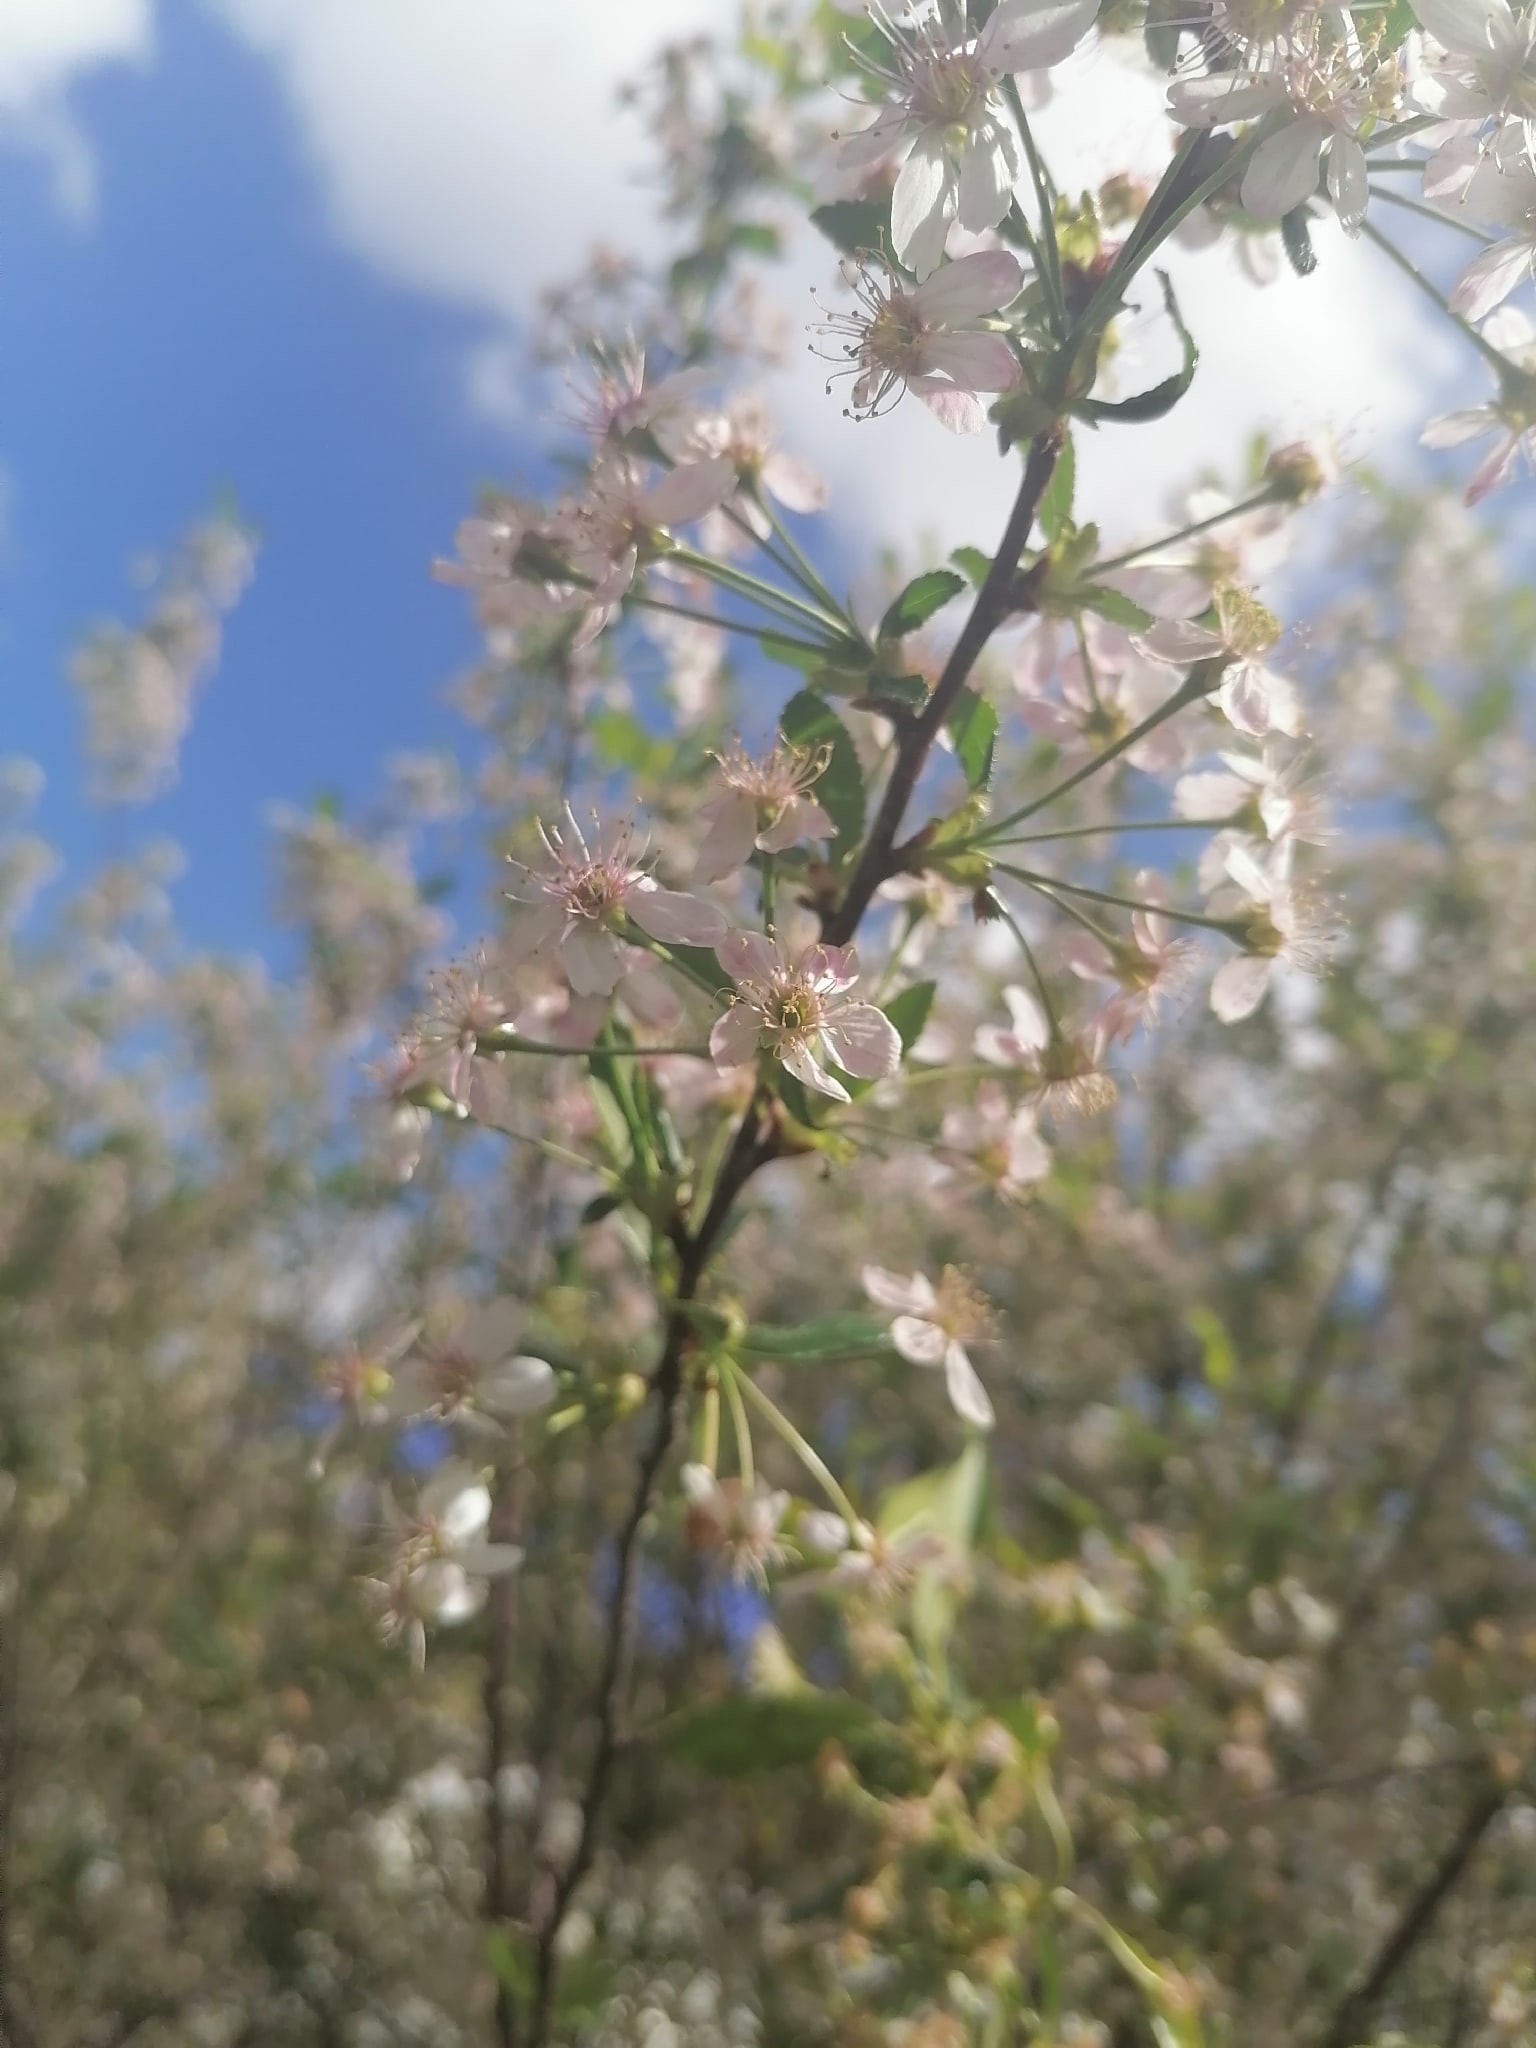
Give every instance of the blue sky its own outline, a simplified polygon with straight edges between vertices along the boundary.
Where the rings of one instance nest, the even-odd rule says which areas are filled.
[[[509,452],[463,402],[460,360],[483,324],[456,309],[382,282],[326,235],[276,80],[224,31],[195,10],[178,9],[161,24],[153,73],[104,72],[79,87],[75,104],[98,161],[96,218],[82,227],[61,218],[47,180],[30,158],[0,155],[0,362],[0,454],[9,480],[8,535],[0,582],[2,746],[38,758],[50,776],[41,825],[73,858],[151,829],[175,837],[191,856],[177,899],[192,937],[243,946],[261,933],[267,888],[265,806],[334,786],[354,803],[375,789],[385,753],[442,739],[447,723],[439,686],[475,652],[465,608],[426,575],[477,486]],[[82,800],[78,709],[62,672],[69,645],[93,615],[139,607],[130,564],[147,548],[171,542],[228,489],[265,536],[256,581],[227,627],[223,665],[202,699],[174,792],[126,820],[91,813]]]
[[[427,573],[482,482],[534,472],[546,434],[541,395],[516,374],[519,333],[536,288],[569,271],[594,235],[658,247],[633,171],[643,144],[612,112],[613,85],[670,28],[723,18],[721,0],[593,0],[581,11],[499,0],[6,0],[0,26],[0,463],[7,484],[0,575],[0,752],[33,756],[49,775],[40,824],[77,868],[142,836],[171,836],[189,856],[176,903],[194,942],[243,949],[269,940],[269,805],[335,789],[352,808],[379,789],[388,755],[451,735],[442,688],[476,653],[465,605]],[[1261,424],[1283,434],[1305,426],[1321,390],[1352,453],[1409,447],[1451,360],[1398,278],[1324,234],[1321,282],[1283,281],[1260,298],[1221,257],[1180,258],[1181,293],[1206,346],[1195,402],[1170,425],[1127,441],[1101,435],[1080,461],[1080,493],[1111,506],[1110,532],[1153,517],[1171,487]],[[175,789],[127,816],[94,813],[84,802],[78,711],[64,672],[70,647],[93,618],[138,615],[133,560],[174,541],[227,490],[264,538],[255,583],[228,624],[222,668],[203,694]],[[984,444],[954,444],[912,407],[875,432],[846,429],[798,348],[775,385],[791,442],[829,472],[839,552],[894,538],[984,542],[1000,521],[1008,477]],[[1046,131],[1091,106],[1103,115],[1105,156],[1073,134],[1099,176],[1140,123],[1147,151],[1167,147],[1155,93],[1126,98],[1104,70],[1062,90]],[[811,236],[793,246],[784,288],[793,319],[831,264]],[[1469,398],[1483,396],[1478,366],[1456,359]]]

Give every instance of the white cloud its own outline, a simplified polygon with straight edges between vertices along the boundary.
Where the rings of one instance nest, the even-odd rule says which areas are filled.
[[[466,358],[465,397],[482,415],[525,433],[539,414],[539,394],[518,371],[518,340],[540,287],[571,274],[599,238],[654,253],[663,243],[650,192],[639,179],[647,146],[637,123],[615,111],[614,90],[669,33],[721,23],[720,0],[592,0],[563,9],[521,0],[212,0],[208,3],[276,67],[294,108],[336,234],[357,254],[400,283],[486,315],[493,332]],[[1081,503],[1115,536],[1156,515],[1170,492],[1204,464],[1233,470],[1255,429],[1290,438],[1326,423],[1349,453],[1381,458],[1410,445],[1455,354],[1447,336],[1424,318],[1410,287],[1369,248],[1322,226],[1317,274],[1253,287],[1228,251],[1173,252],[1168,262],[1203,353],[1192,395],[1165,423],[1079,435]],[[876,424],[849,423],[822,390],[826,370],[798,348],[771,387],[789,439],[830,475],[839,524],[869,538],[985,542],[1003,518],[1012,483],[990,440],[956,441],[913,405]],[[1157,175],[1173,140],[1158,83],[1104,50],[1087,50],[1061,71],[1056,99],[1037,119],[1047,152],[1068,190],[1125,167]],[[810,310],[809,290],[832,279],[832,254],[810,229],[795,237],[777,286],[796,326]]]
[[[0,0],[0,145],[19,147],[42,158],[51,174],[58,203],[73,219],[88,219],[95,203],[94,165],[90,149],[68,106],[69,89],[80,74],[109,63],[146,62],[150,53],[153,24],[153,0]]]
[[[667,35],[720,18],[707,0],[587,0],[580,5],[553,6],[537,0],[209,0],[216,13],[275,64],[298,118],[336,232],[352,250],[403,284],[514,323],[524,317],[538,288],[570,273],[594,241],[657,243],[654,209],[631,175],[644,154],[639,128],[614,107],[614,91]]]

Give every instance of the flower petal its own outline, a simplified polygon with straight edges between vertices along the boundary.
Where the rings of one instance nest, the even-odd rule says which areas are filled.
[[[927,128],[920,133],[899,174],[892,193],[891,210],[892,247],[899,261],[922,274],[927,274],[917,263],[914,247],[924,229],[930,228],[934,218],[943,214],[949,176],[943,137],[937,129]],[[936,268],[937,255],[925,269]],[[924,247],[923,254],[933,253]]]
[[[893,1322],[891,1331],[892,1341],[899,1354],[910,1363],[932,1367],[943,1362],[948,1341],[943,1331],[934,1323],[918,1316],[900,1315]]]
[[[714,906],[690,895],[662,888],[646,878],[625,892],[624,909],[650,936],[664,943],[712,947],[724,934],[728,925],[724,914]]]
[[[780,1063],[803,1085],[837,1100],[846,1101],[851,1099],[843,1085],[824,1069],[816,1059],[809,1045],[802,1043],[788,1046],[780,1051]]]
[[[1020,367],[1008,342],[1001,334],[974,332],[934,334],[923,342],[924,374],[940,371],[964,391],[1002,392],[1012,389],[1020,380]]]
[[[1302,117],[1289,120],[1259,144],[1244,173],[1240,193],[1243,206],[1260,220],[1276,221],[1303,204],[1317,191],[1321,151],[1330,131],[1317,117]]]
[[[1011,303],[1024,287],[1024,273],[1016,258],[1006,251],[979,251],[945,263],[911,294],[913,301],[927,323],[951,325],[1000,309]]]
[[[951,1404],[962,1418],[980,1429],[991,1429],[995,1419],[993,1406],[963,1346],[956,1340],[950,1340],[944,1355],[947,1387]]]
[[[936,1302],[935,1291],[925,1275],[919,1273],[903,1276],[875,1264],[868,1264],[862,1269],[861,1282],[868,1297],[877,1306],[894,1314],[921,1315],[932,1310]]]
[[[1327,182],[1329,194],[1341,226],[1348,235],[1354,236],[1360,232],[1366,215],[1369,193],[1369,174],[1364,151],[1356,136],[1335,132],[1327,151]]]
[[[618,982],[623,970],[622,952],[615,934],[589,923],[582,923],[569,931],[560,947],[561,962],[573,990],[580,995],[610,995]]]
[[[1481,320],[1505,299],[1525,279],[1531,277],[1536,259],[1536,248],[1529,239],[1518,238],[1493,244],[1481,252],[1463,269],[1450,295],[1451,310],[1465,320]]]
[[[691,522],[722,503],[736,488],[738,480],[734,463],[727,457],[719,456],[679,466],[661,479],[645,493],[640,505],[648,521],[660,527]]]
[[[1218,969],[1211,984],[1210,1001],[1212,1010],[1220,1021],[1230,1023],[1242,1020],[1252,1014],[1260,1004],[1270,979],[1273,961],[1265,956],[1241,955],[1225,961]]]
[[[695,879],[701,882],[715,881],[739,870],[750,857],[756,835],[757,809],[751,798],[729,791],[715,806],[713,819],[698,849],[694,870]]]
[[[782,955],[774,940],[761,933],[747,929],[730,931],[715,947],[716,958],[724,972],[737,984],[768,982],[781,967]]]
[[[761,1031],[761,1017],[746,1003],[735,1003],[717,1019],[711,1030],[709,1042],[710,1053],[717,1069],[721,1071],[754,1063],[758,1054]]]
[[[823,1037],[837,1063],[846,1072],[860,1079],[877,1079],[893,1073],[900,1064],[902,1046],[899,1034],[885,1013],[871,1004],[851,1003],[836,1011],[824,1026]]]
[[[912,379],[908,387],[937,419],[951,432],[969,434],[981,433],[986,425],[986,412],[980,401],[973,393],[962,391],[950,382],[924,377]]]
[[[1009,72],[1044,69],[1065,59],[1089,31],[1098,13],[1098,0],[1004,0],[992,16],[981,39],[978,53],[992,69]]]
[[[1132,644],[1138,651],[1162,663],[1181,666],[1209,657],[1221,651],[1224,643],[1219,633],[1190,619],[1164,619],[1158,621],[1144,633],[1133,637]]]

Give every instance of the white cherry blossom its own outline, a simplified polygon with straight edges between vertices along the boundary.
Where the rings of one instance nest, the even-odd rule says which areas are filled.
[[[576,994],[610,995],[628,968],[628,954],[622,935],[628,920],[661,943],[708,947],[722,938],[727,920],[713,905],[658,885],[634,848],[632,827],[622,826],[606,848],[596,839],[589,843],[568,804],[565,829],[539,827],[549,862],[542,868],[519,867],[519,880],[506,892],[511,900],[528,906],[512,933],[512,947],[523,956],[554,950]]]
[[[839,1100],[849,1100],[848,1092],[828,1069],[829,1064],[858,1079],[880,1079],[897,1070],[902,1052],[899,1034],[884,1013],[872,1004],[848,1000],[847,991],[858,982],[858,964],[853,948],[814,944],[792,956],[779,940],[748,930],[731,932],[716,948],[716,958],[737,986],[730,1007],[717,1021],[709,1038],[712,1057],[720,1070],[752,1064],[763,1054],[769,1055],[806,1086]]]
[[[965,1274],[953,1267],[945,1267],[937,1288],[920,1272],[905,1277],[873,1264],[861,1273],[865,1292],[876,1306],[892,1314],[891,1341],[900,1355],[909,1362],[927,1367],[943,1367],[951,1405],[964,1420],[981,1429],[991,1429],[995,1418],[992,1403],[972,1364],[965,1344],[991,1335],[996,1321],[989,1305]]]
[[[888,98],[869,126],[837,137],[837,167],[850,171],[905,154],[892,196],[891,231],[893,252],[921,279],[939,266],[950,229],[955,223],[975,234],[1001,222],[1025,168],[1024,148],[1002,93],[1003,79],[1017,72],[1043,70],[1067,57],[1092,27],[1100,0],[1002,0],[978,34],[970,25],[966,0],[945,0],[904,26],[872,1],[869,11],[884,33],[887,55],[867,67]]]
[[[882,256],[867,256],[857,265],[843,264],[844,275],[860,302],[860,312],[830,315],[816,330],[835,344],[835,358],[847,358],[854,379],[850,412],[862,419],[887,413],[909,389],[952,432],[979,433],[986,424],[986,411],[977,394],[1007,392],[1019,381],[1020,367],[1006,336],[984,326],[983,319],[1011,303],[1021,291],[1025,275],[1014,256],[1001,250],[977,252],[951,261],[921,284],[910,287]]]

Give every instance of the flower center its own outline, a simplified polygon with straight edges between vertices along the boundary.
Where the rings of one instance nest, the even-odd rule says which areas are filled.
[[[986,1337],[993,1333],[996,1323],[995,1314],[988,1299],[965,1270],[952,1266],[945,1266],[937,1288],[932,1320],[946,1335],[961,1341]]]

